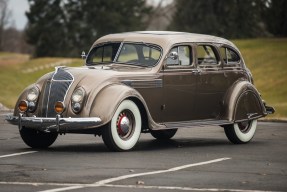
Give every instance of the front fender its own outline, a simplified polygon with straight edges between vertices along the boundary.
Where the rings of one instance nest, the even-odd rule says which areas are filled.
[[[99,117],[102,119],[102,123],[103,125],[108,123],[112,118],[116,110],[122,101],[130,97],[134,97],[138,99],[142,102],[144,102],[144,101],[139,93],[135,90],[130,87],[127,86],[122,84],[113,84],[105,87],[100,90],[94,99],[90,108],[90,111],[89,116],[92,117]]]
[[[224,106],[225,112],[222,119],[226,119],[231,122],[236,122],[253,119],[257,119],[259,118],[267,115],[267,113],[260,95],[254,85],[247,81],[239,81],[234,84],[228,91],[225,98],[224,102]]]

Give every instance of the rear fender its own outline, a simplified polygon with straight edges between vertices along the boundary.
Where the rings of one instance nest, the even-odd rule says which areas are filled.
[[[267,115],[266,109],[260,96],[260,95],[254,85],[247,81],[239,81],[234,84],[229,90],[226,95],[224,102],[224,106],[225,112],[222,119],[226,119],[231,122],[237,122],[254,119],[258,119],[259,118]]]

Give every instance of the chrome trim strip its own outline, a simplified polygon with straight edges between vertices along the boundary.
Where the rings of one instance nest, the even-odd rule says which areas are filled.
[[[124,80],[121,82],[131,87],[136,88],[161,88],[163,87],[163,83],[162,79],[155,79],[151,80]]]
[[[118,58],[119,55],[121,50],[124,43],[122,42],[121,42],[116,54],[113,61],[115,63]]]
[[[67,99],[66,98],[68,92],[74,81],[74,77],[69,71],[65,71],[70,74],[72,78],[71,83],[68,88],[67,87],[66,93],[64,97],[63,102]]]
[[[174,122],[170,122],[162,123],[168,128],[186,128],[197,127],[201,127],[213,125],[222,125],[231,124],[233,123],[227,120],[200,120],[202,121],[196,120],[192,120],[190,121],[184,121]]]

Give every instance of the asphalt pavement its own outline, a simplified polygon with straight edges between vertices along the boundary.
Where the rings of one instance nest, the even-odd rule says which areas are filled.
[[[22,141],[16,127],[8,124],[4,121],[3,113],[0,118],[0,191],[44,191],[48,192],[65,191],[109,191],[113,192],[130,191],[158,192],[163,191],[234,191],[238,192],[257,191],[287,191],[287,123],[265,122],[259,122],[256,134],[252,141],[248,144],[238,145],[231,144],[227,139],[221,127],[213,126],[179,130],[172,140],[164,142],[157,141],[149,134],[142,134],[136,148],[130,152],[109,152],[100,138],[92,135],[70,134],[58,137],[57,141],[47,150],[35,150],[28,147]]]

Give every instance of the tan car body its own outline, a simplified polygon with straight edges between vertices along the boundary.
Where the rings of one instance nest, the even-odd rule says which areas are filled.
[[[58,67],[55,72],[50,73],[42,77],[33,85],[24,90],[16,104],[13,116],[9,117],[9,122],[23,126],[24,121],[19,123],[19,114],[22,118],[29,117],[35,117],[40,119],[33,120],[29,119],[29,127],[44,131],[56,131],[60,133],[98,133],[97,130],[110,122],[116,110],[123,100],[132,100],[139,108],[142,120],[142,132],[153,130],[210,125],[225,125],[248,120],[257,119],[275,111],[267,107],[253,84],[251,74],[246,66],[238,48],[228,40],[213,36],[176,32],[130,32],[132,33],[111,34],[98,39],[92,46],[91,50],[96,46],[110,42],[130,42],[151,44],[159,46],[162,52],[158,63],[151,67],[141,67],[113,65],[113,63],[102,65],[94,65],[79,67]],[[71,124],[67,127],[60,119],[56,125],[36,123],[42,118],[55,118],[56,112],[53,116],[43,115],[43,108],[47,105],[44,98],[49,93],[44,91],[47,84],[57,72],[69,73],[73,78],[64,98],[65,111],[57,118],[90,118],[97,117],[101,120],[94,124]],[[192,64],[188,67],[167,67],[166,62],[172,48],[179,45],[188,45],[191,49]],[[202,67],[198,65],[196,52],[197,46],[202,44],[213,46],[219,60],[219,64],[215,66],[206,66]],[[19,102],[27,98],[27,90],[36,85],[40,91],[36,111],[21,113],[18,108]],[[74,90],[81,86],[86,92],[81,111],[77,114],[71,109],[71,98]],[[240,62],[233,66],[227,66],[220,55],[219,49],[223,46],[232,49],[240,58]]]

